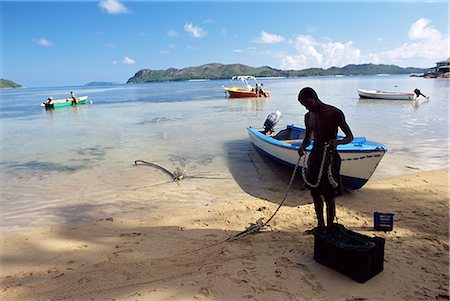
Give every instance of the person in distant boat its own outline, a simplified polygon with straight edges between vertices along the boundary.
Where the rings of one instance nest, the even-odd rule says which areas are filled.
[[[265,89],[264,91],[263,83],[262,83],[260,84],[259,85],[259,91],[260,95],[265,96],[266,94]]]
[[[76,104],[74,105],[78,104],[78,102],[77,98],[72,90],[71,92],[70,90],[70,95],[72,99],[72,105]]]
[[[53,103],[53,97],[48,97],[47,101],[46,102],[47,105],[52,105]]]
[[[255,93],[256,97],[265,96],[265,92],[263,86],[263,84],[262,83],[258,83],[256,84]]]
[[[311,87],[306,87],[301,90],[298,95],[298,101],[309,111],[305,114],[304,121],[306,129],[305,137],[300,147],[298,152],[301,157],[305,155],[306,148],[310,145],[312,138],[314,143],[307,162],[307,171],[304,177],[305,185],[310,189],[314,204],[318,224],[317,228],[321,229],[325,228],[325,223],[323,211],[323,204],[325,201],[326,207],[326,225],[331,227],[335,218],[335,197],[342,194],[342,185],[340,175],[340,171],[341,159],[336,149],[337,145],[350,143],[353,139],[353,135],[345,119],[343,112],[339,109],[333,106],[323,103],[318,97],[316,92]],[[338,129],[340,128],[346,136],[342,139],[337,140]],[[329,166],[331,170],[331,175],[329,175]]]

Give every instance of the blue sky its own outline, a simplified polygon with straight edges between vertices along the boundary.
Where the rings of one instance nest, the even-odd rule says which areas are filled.
[[[174,2],[101,0],[103,1],[62,1],[32,2],[18,1],[0,2],[1,14],[1,76],[27,86],[51,86],[83,84],[92,81],[125,82],[139,70],[145,68],[152,69],[181,68],[215,62],[225,64],[240,63],[256,67],[265,65],[280,69],[302,69],[312,67],[325,68],[365,63],[393,64],[405,67],[430,67],[449,56],[449,5],[447,1],[427,2],[366,2],[306,1],[270,2],[248,1],[208,2],[190,1]]]

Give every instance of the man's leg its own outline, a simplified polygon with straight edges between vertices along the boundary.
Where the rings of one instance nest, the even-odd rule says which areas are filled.
[[[325,226],[323,211],[323,201],[322,197],[318,191],[311,191],[311,194],[313,198],[316,215],[318,224],[318,228],[324,228]]]
[[[333,224],[335,217],[335,210],[336,212],[335,205],[335,199],[334,197],[326,196],[324,199],[326,204],[327,216],[327,226],[331,226]]]

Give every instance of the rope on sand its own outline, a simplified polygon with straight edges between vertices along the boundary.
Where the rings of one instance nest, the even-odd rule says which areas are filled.
[[[264,222],[262,217],[258,219],[255,223],[251,224],[248,228],[241,232],[227,239],[226,241],[230,242],[241,238],[249,234],[263,230],[273,218],[277,213],[284,203],[287,197],[295,177],[297,170],[299,166],[301,157],[299,157],[298,161],[291,176],[290,180],[283,199],[279,206],[278,207],[269,219],[265,222]]]
[[[175,183],[176,182],[180,181],[183,179],[187,178],[208,179],[231,179],[228,177],[213,177],[194,175],[187,175],[187,173],[183,170],[177,167],[174,172],[169,171],[169,170],[164,167],[157,164],[153,163],[143,160],[136,160],[135,163],[136,165],[141,164],[145,164],[158,169],[169,175]]]
[[[292,174],[287,188],[283,199],[279,206],[268,220],[264,222],[262,217],[257,220],[256,222],[251,224],[248,228],[241,232],[227,239],[226,241],[233,241],[241,238],[249,234],[253,233],[258,232],[264,229],[277,213],[284,203],[287,197],[295,177],[297,170],[300,165],[301,158],[306,158],[306,155],[304,155],[299,157],[299,158]],[[326,158],[330,150],[330,145],[326,143],[324,151],[317,183],[314,185],[308,182],[306,178],[305,172],[306,168],[302,167],[302,174],[304,182],[313,187],[317,187],[319,185],[324,167]],[[334,179],[332,175],[331,167],[332,163],[332,156],[328,168],[328,178],[329,182],[334,188],[338,186]],[[304,162],[303,166],[306,166],[306,162]]]
[[[144,160],[136,160],[135,163],[136,165],[140,164],[138,163],[145,164],[158,169],[162,171],[172,177],[173,181],[178,181],[182,180],[185,176],[185,172],[178,168],[174,171],[176,172],[171,172],[167,169],[166,168],[154,163],[149,162]]]

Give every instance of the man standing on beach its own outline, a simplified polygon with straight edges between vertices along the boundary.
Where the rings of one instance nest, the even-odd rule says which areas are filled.
[[[308,166],[307,173],[304,179],[307,187],[310,189],[314,204],[319,229],[325,227],[323,211],[323,202],[326,202],[327,212],[327,227],[333,224],[335,216],[335,197],[341,195],[342,186],[340,178],[340,168],[341,160],[339,155],[336,150],[337,145],[350,143],[353,139],[353,135],[346,121],[343,112],[336,107],[326,104],[319,100],[316,92],[311,87],[305,87],[299,93],[298,100],[309,112],[305,114],[305,124],[306,130],[305,137],[298,151],[300,156],[305,155],[305,150],[310,144],[312,139],[314,139],[314,143],[308,159]],[[339,140],[337,139],[338,127],[344,132],[345,137]],[[328,174],[330,164],[331,166],[331,175]]]

